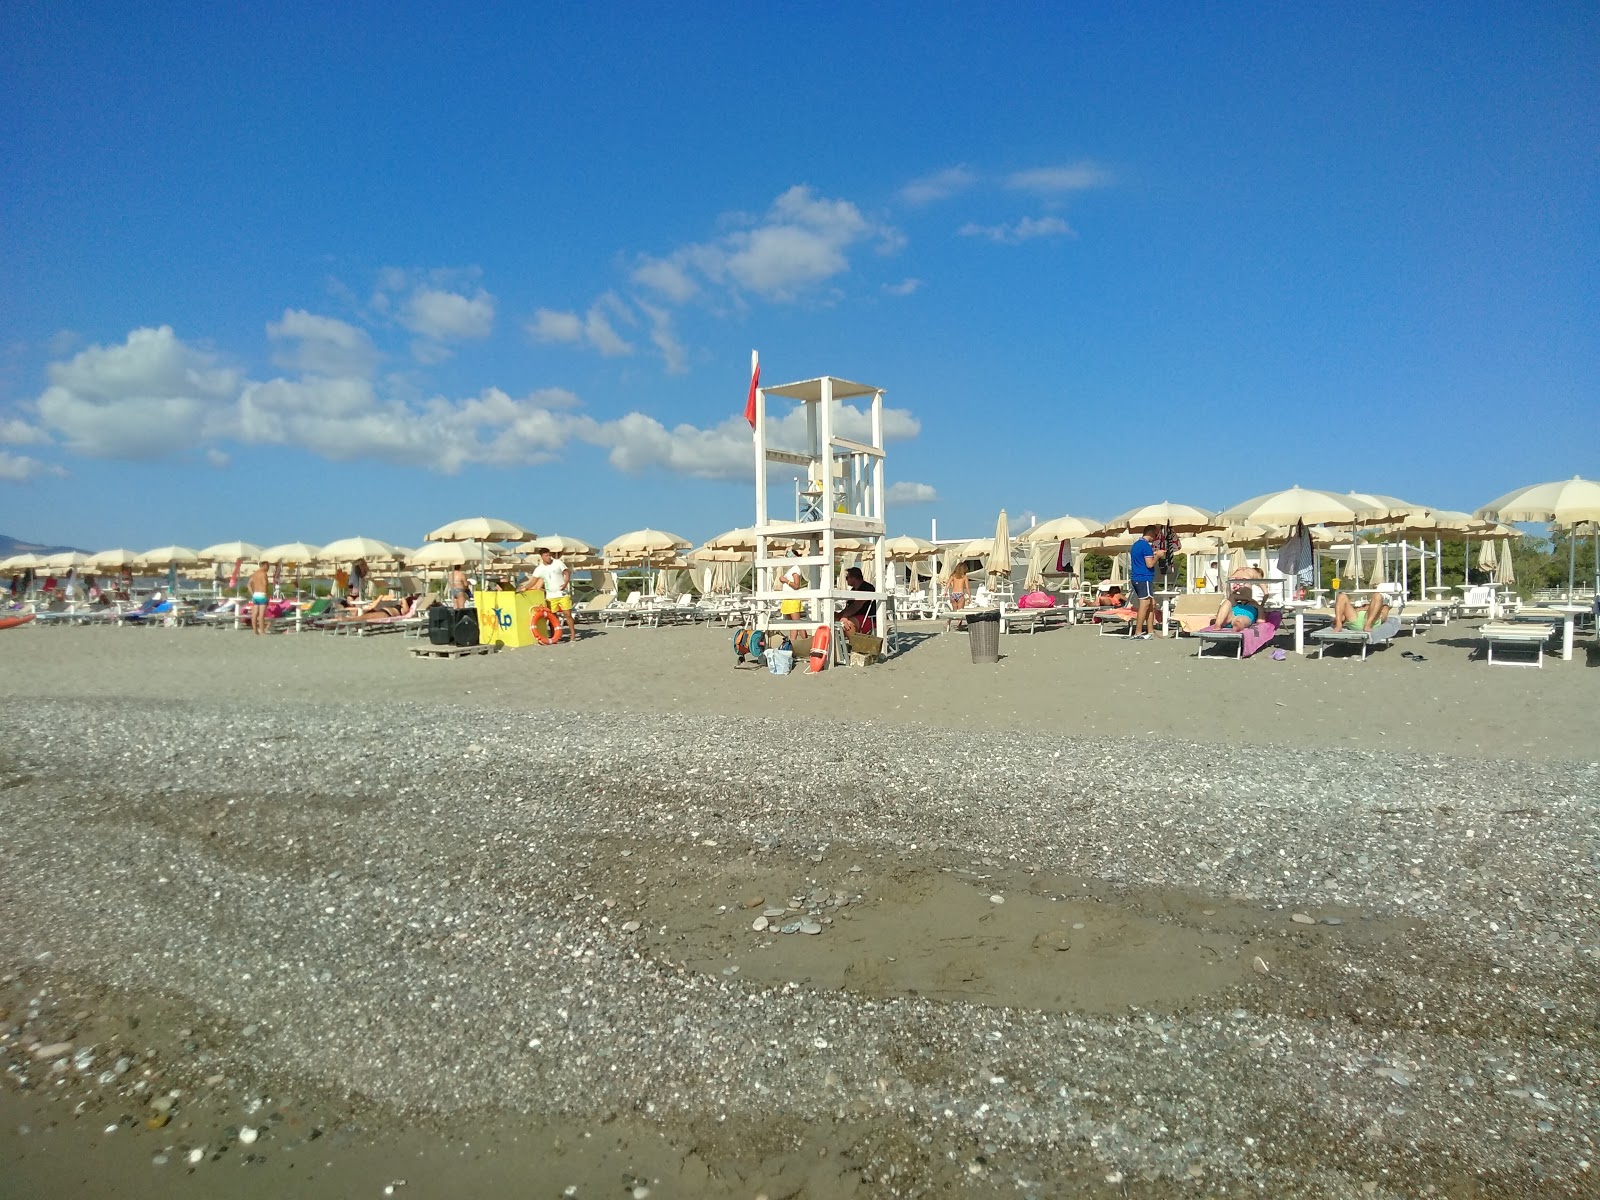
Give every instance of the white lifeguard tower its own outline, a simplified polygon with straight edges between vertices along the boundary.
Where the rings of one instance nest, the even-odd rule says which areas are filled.
[[[844,660],[847,650],[838,634],[834,613],[847,601],[878,600],[881,633],[886,603],[883,389],[827,376],[757,390],[754,433],[757,555],[755,561],[758,628],[806,630],[828,624],[837,659]],[[771,520],[768,508],[769,466],[775,462],[804,471],[803,504],[795,520]],[[769,444],[768,401],[775,396],[802,405],[805,419],[805,445],[791,448]],[[839,436],[837,429],[841,402],[870,398],[868,442]],[[860,555],[873,592],[850,591],[842,582],[837,560],[842,543]],[[800,568],[808,584],[802,591],[774,587],[779,571]],[[784,619],[779,612],[781,600],[803,600],[807,611],[798,619]],[[798,557],[788,552],[789,545],[799,545]]]

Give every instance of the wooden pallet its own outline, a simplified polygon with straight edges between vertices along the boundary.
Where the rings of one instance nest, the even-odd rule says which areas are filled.
[[[436,645],[430,644],[410,648],[410,654],[415,657],[424,658],[440,658],[451,659],[474,655],[483,655],[497,652],[501,648],[499,643],[480,644],[475,646]]]

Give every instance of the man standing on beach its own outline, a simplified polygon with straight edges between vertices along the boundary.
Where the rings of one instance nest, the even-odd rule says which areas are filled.
[[[1157,562],[1168,552],[1155,550],[1151,541],[1159,533],[1154,525],[1146,527],[1131,549],[1130,583],[1133,594],[1137,601],[1137,611],[1134,623],[1133,636],[1148,640],[1152,637],[1156,609],[1153,592]]]
[[[250,578],[249,585],[252,595],[251,624],[253,632],[257,635],[264,635],[268,632],[267,623],[269,577],[268,564],[262,561]]]
[[[570,571],[562,560],[556,557],[549,548],[540,549],[541,563],[532,570],[532,575],[543,583],[546,596],[546,604],[551,612],[553,621],[560,622],[564,617],[567,628],[569,641],[576,641],[576,632],[570,590]]]

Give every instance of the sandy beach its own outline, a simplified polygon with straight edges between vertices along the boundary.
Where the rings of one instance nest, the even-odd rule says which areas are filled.
[[[1534,672],[1469,662],[1472,627],[1454,624],[1369,658],[1197,663],[1192,641],[1121,642],[1081,628],[1004,638],[999,665],[972,666],[964,635],[928,629],[891,662],[808,677],[736,669],[724,629],[602,629],[574,644],[449,661],[414,660],[400,637],[271,636],[196,629],[26,629],[2,634],[5,836],[0,843],[0,1046],[10,1085],[0,1093],[0,1194],[39,1196],[1275,1196],[1579,1196],[1595,1194],[1600,748],[1593,647]]]

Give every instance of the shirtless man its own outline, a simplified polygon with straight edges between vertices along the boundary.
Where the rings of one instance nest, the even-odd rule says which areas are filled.
[[[267,612],[269,581],[268,563],[262,562],[251,576],[249,582],[252,602],[251,617],[252,630],[257,635],[265,635],[268,631],[268,619]]]

